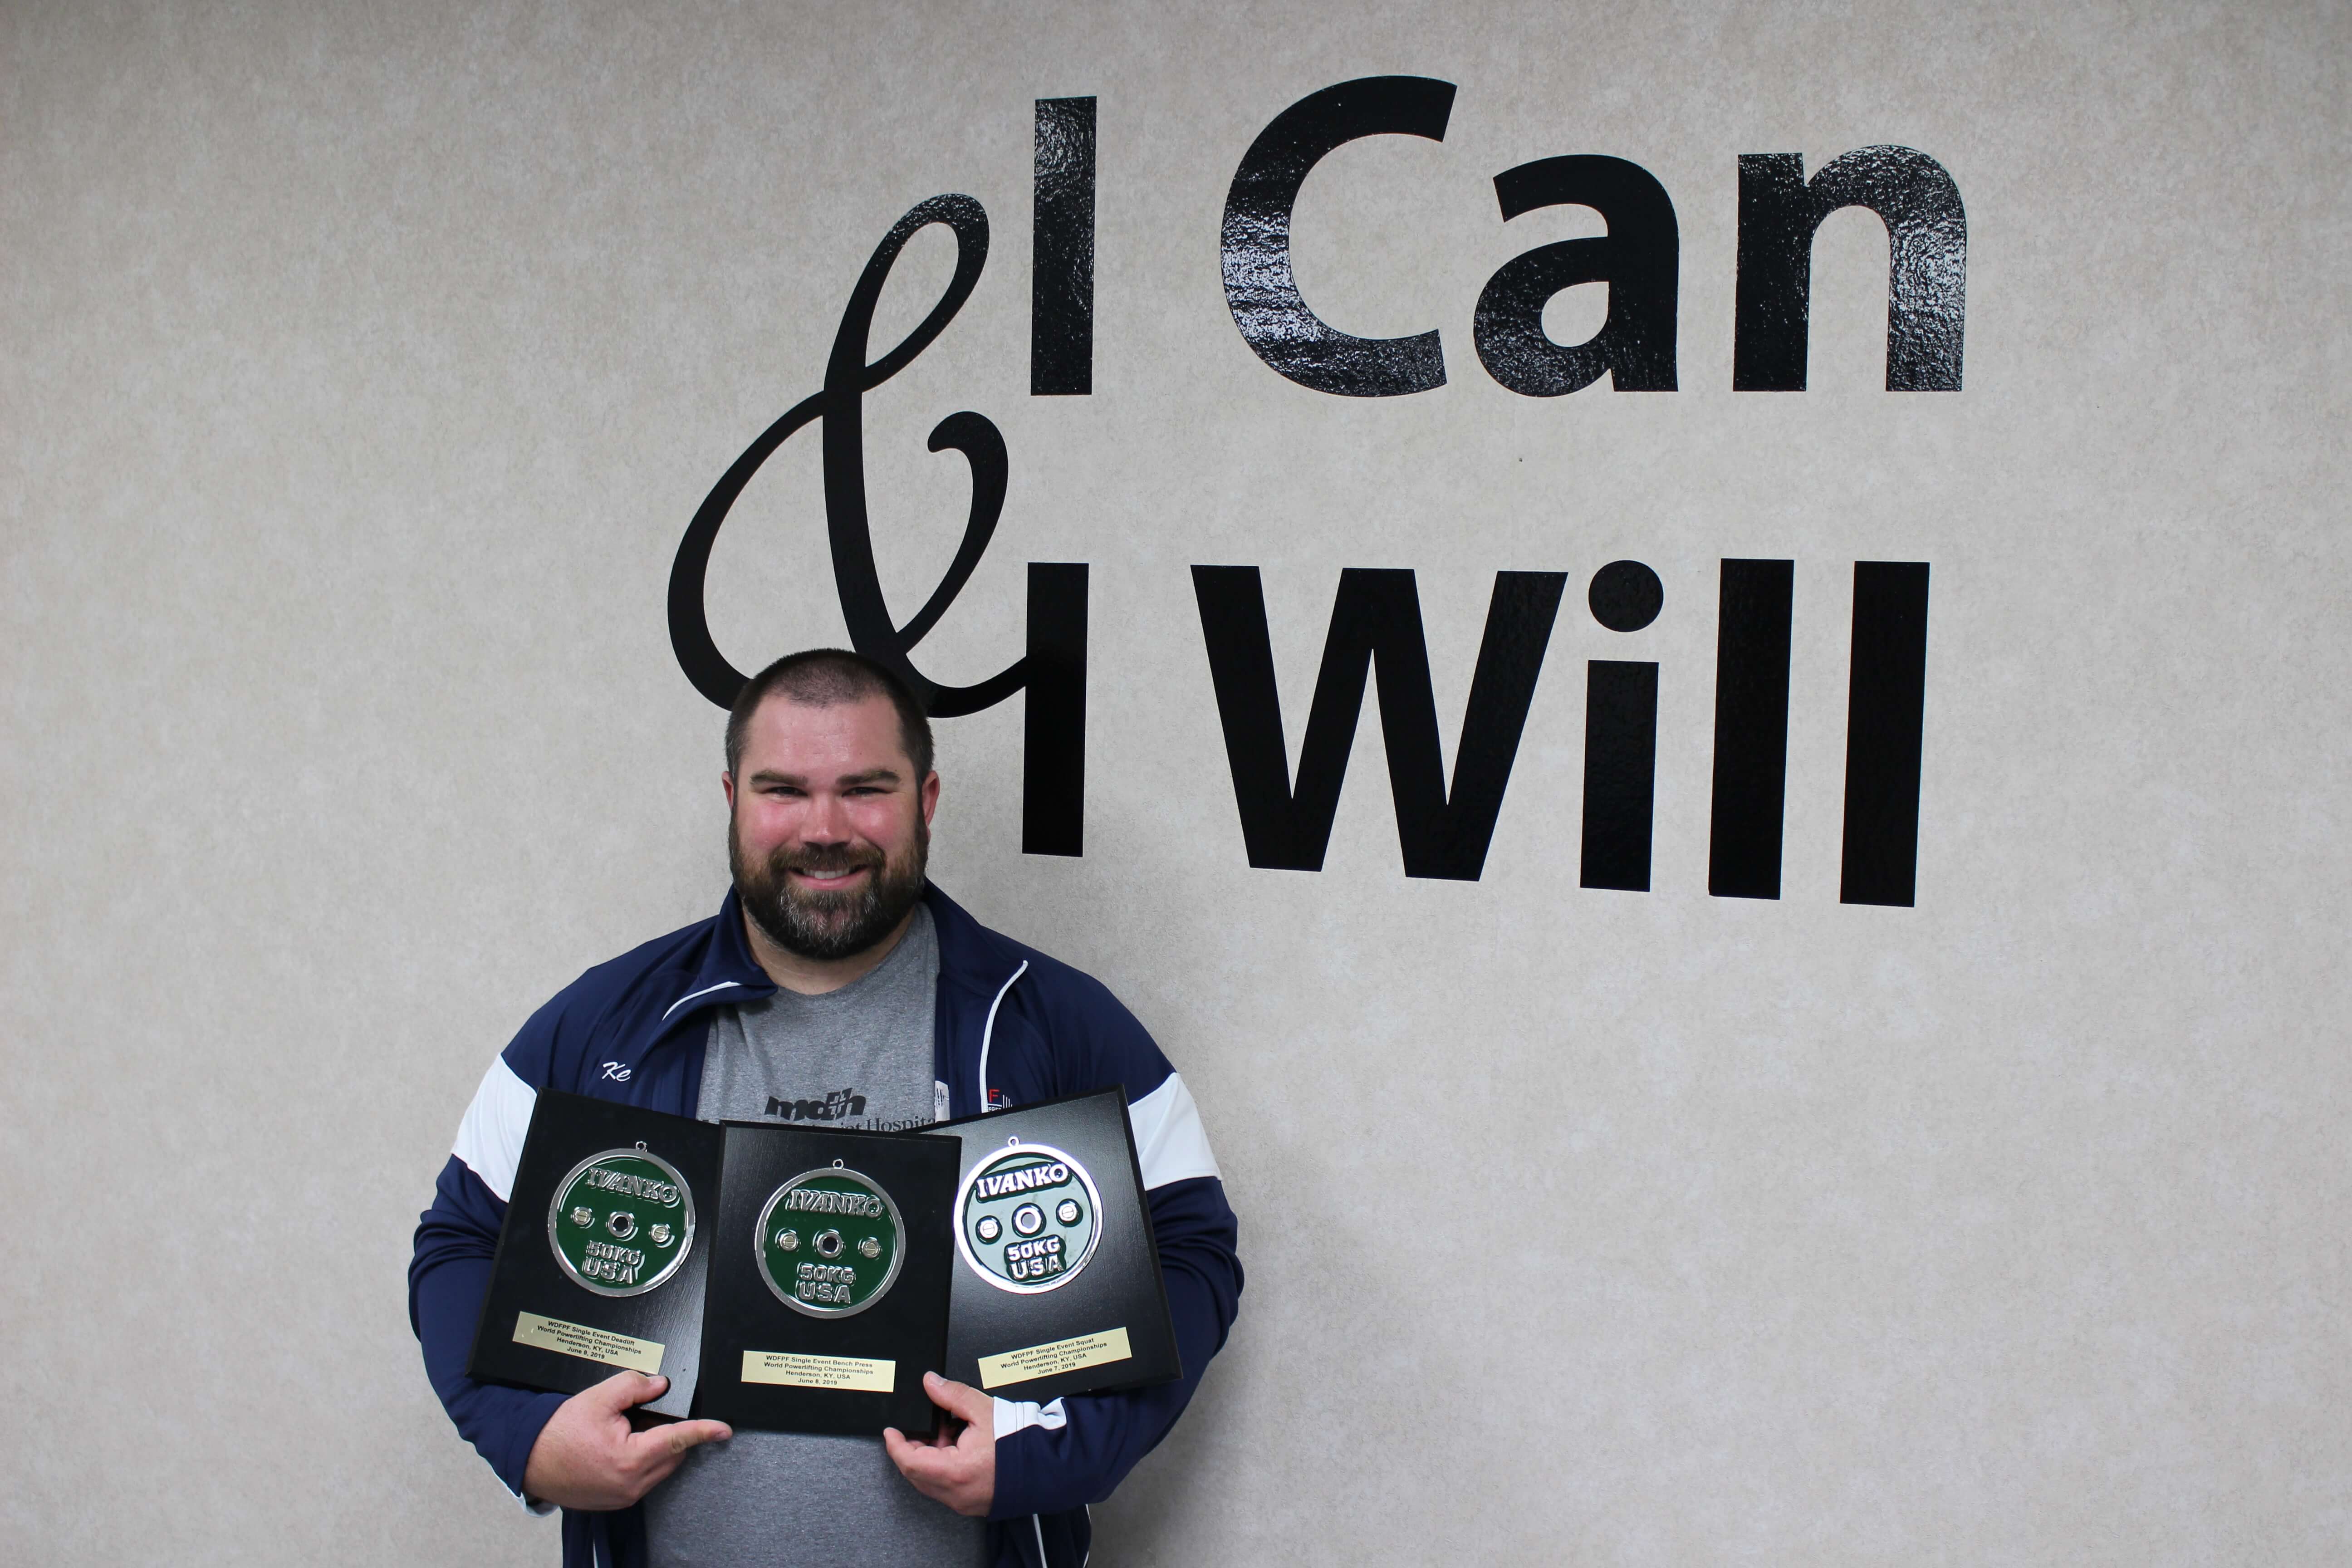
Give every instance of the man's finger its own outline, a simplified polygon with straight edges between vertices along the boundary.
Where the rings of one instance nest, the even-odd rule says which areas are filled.
[[[934,1404],[981,1430],[985,1437],[993,1438],[993,1398],[986,1394],[933,1373],[925,1373],[925,1392]]]
[[[948,1455],[886,1428],[885,1444],[889,1457],[907,1479],[928,1492],[927,1483],[940,1484],[947,1479],[943,1468],[948,1461]]]
[[[657,1375],[649,1376],[634,1371],[623,1371],[592,1386],[586,1393],[593,1403],[615,1414],[660,1396],[668,1387],[667,1378]]]
[[[680,1422],[669,1426],[667,1433],[677,1452],[682,1455],[692,1447],[708,1442],[730,1440],[732,1436],[731,1426],[716,1420],[704,1419]]]
[[[719,1421],[701,1419],[669,1423],[635,1435],[629,1439],[630,1447],[644,1456],[681,1457],[693,1447],[710,1441],[722,1441],[732,1437],[731,1428]]]

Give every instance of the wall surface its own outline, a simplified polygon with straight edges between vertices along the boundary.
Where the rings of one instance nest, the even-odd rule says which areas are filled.
[[[985,414],[1009,452],[1004,518],[971,583],[916,658],[940,681],[977,681],[1021,651],[1026,563],[1086,562],[1090,584],[1083,857],[1022,853],[1023,698],[944,723],[935,875],[985,919],[1102,975],[1167,1046],[1202,1104],[1244,1228],[1242,1319],[1181,1428],[1097,1516],[1103,1563],[2331,1563],[2352,1556],[2347,1015],[2352,658],[2346,612],[2352,19],[2339,5],[9,5],[0,15],[0,1144],[20,1195],[0,1310],[16,1417],[0,1436],[0,1557],[48,1563],[551,1563],[556,1543],[455,1436],[424,1382],[403,1307],[410,1231],[479,1073],[537,1003],[588,964],[713,909],[724,888],[718,716],[673,657],[665,595],[686,523],[751,438],[818,385],[850,286],[899,215],[941,192],[978,198],[992,246],[971,303],[863,412],[876,552],[899,618],[928,598],[961,536],[967,468],[923,444],[947,413]],[[1370,695],[1319,872],[1249,863],[1191,567],[1256,566],[1294,760],[1342,569],[1412,569],[1449,766],[1497,571],[1565,573],[1568,584],[1479,877],[1408,878]],[[1964,387],[1885,391],[1886,230],[1849,209],[1817,236],[1807,391],[1733,390],[1741,155],[1913,147],[1949,173],[1967,210]],[[1473,315],[1489,275],[1535,246],[1602,231],[1582,207],[1497,216],[1495,174],[1568,153],[1630,159],[1665,188],[1679,226],[1678,390],[1521,396],[1481,367]],[[1297,282],[1332,325],[1367,338],[1438,331],[1448,379],[1413,396],[1345,398],[1277,375],[1237,332],[1220,275],[1220,222],[1240,156],[1288,104],[1381,73],[1455,84],[1445,136],[1354,141],[1307,177],[1293,222]],[[1915,905],[1840,901],[1855,562],[1931,566]],[[1709,896],[1720,562],[1794,563],[1780,897]],[[717,539],[707,600],[713,638],[739,668],[845,635],[813,429],[762,468]],[[1030,393],[1033,101],[1098,102],[1092,394]],[[1647,892],[1580,886],[1589,660],[1657,666],[1654,834]],[[898,341],[945,288],[953,246],[930,227],[890,275],[873,350]],[[1654,569],[1664,611],[1632,634],[1596,622],[1585,584],[1619,558]],[[1549,308],[1559,342],[1591,336],[1607,302],[1593,285]]]

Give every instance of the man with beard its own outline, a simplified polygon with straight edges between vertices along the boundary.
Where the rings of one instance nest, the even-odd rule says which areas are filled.
[[[433,1384],[460,1431],[534,1510],[562,1506],[566,1568],[607,1564],[944,1564],[1079,1568],[1089,1543],[1085,1505],[1101,1500],[1173,1425],[1230,1326],[1241,1285],[1234,1218],[1189,1092],[1143,1028],[1097,981],[976,923],[925,878],[929,826],[940,793],[928,721],[908,687],[884,665],[828,648],[788,656],[745,684],[726,729],[730,892],[717,915],[591,970],[537,1012],[485,1075],[416,1232],[410,1307]],[[661,1394],[662,1380],[625,1372],[570,1398],[473,1382],[463,1372],[536,1093],[550,1087],[717,1121],[761,1119],[886,1131],[1113,1085],[1125,1087],[1185,1376],[1152,1389],[1030,1404],[1003,1400],[927,1373],[930,1397],[960,1423],[933,1442],[744,1431],[698,1419],[633,1431],[629,1409]]]

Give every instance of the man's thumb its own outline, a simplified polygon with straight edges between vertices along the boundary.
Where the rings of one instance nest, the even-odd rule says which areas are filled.
[[[986,1423],[992,1431],[994,1401],[992,1396],[934,1373],[926,1373],[926,1393],[933,1403],[964,1421],[975,1425]]]

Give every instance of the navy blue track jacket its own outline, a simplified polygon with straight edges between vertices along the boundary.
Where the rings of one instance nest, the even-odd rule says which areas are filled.
[[[992,1552],[996,1568],[1079,1568],[1090,1544],[1086,1505],[1102,1500],[1172,1426],[1230,1330],[1242,1286],[1236,1223],[1189,1091],[1141,1025],[1094,978],[983,927],[933,886],[926,888],[941,957],[934,1034],[935,1074],[951,1117],[1123,1084],[1185,1374],[1180,1382],[1129,1393],[1063,1398],[1044,1405],[997,1399]],[[590,970],[538,1010],[492,1065],[470,1105],[416,1233],[409,1279],[410,1313],[433,1386],[459,1430],[519,1496],[531,1447],[563,1396],[474,1382],[464,1372],[536,1092],[549,1086],[691,1117],[697,1109],[710,1008],[770,994],[776,987],[750,954],[738,898],[730,891],[718,914]],[[562,1533],[565,1568],[638,1568],[646,1559],[641,1509],[605,1513],[565,1511]]]

